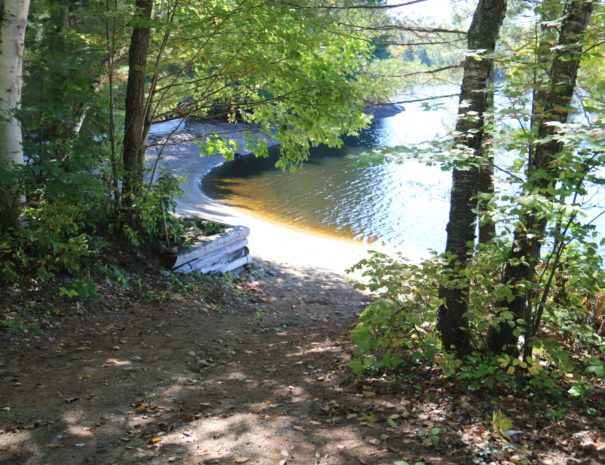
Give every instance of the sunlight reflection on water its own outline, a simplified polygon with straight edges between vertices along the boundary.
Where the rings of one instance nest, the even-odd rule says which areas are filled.
[[[435,167],[426,166],[416,161],[392,162],[369,166],[358,166],[345,156],[367,150],[426,141],[445,134],[448,120],[451,125],[456,99],[448,99],[446,107],[433,111],[422,111],[420,104],[406,104],[406,110],[392,117],[378,120],[357,139],[348,138],[341,149],[316,148],[312,151],[311,160],[295,173],[282,172],[273,168],[274,159],[256,159],[248,157],[223,164],[204,178],[203,189],[210,197],[261,216],[311,231],[367,242],[377,241],[412,252],[424,252],[428,248],[440,251],[444,247],[451,175]]]

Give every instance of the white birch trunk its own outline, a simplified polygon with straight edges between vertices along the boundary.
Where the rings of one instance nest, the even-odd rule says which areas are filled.
[[[30,4],[30,0],[4,0],[0,33],[0,164],[10,163],[23,164],[23,153],[21,123],[15,116],[15,111],[20,109],[21,105],[22,72],[25,32]]]

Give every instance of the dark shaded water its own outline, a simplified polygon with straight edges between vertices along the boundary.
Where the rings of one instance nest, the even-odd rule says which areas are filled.
[[[283,172],[274,168],[276,153],[269,159],[242,158],[225,164],[212,171],[203,181],[203,191],[212,198],[263,217],[293,226],[338,237],[372,242],[377,241],[412,251],[441,250],[444,246],[449,197],[450,173],[412,161],[400,163],[390,162],[372,166],[359,166],[344,157],[372,149],[424,141],[443,135],[453,113],[455,99],[449,99],[446,109],[424,112],[418,104],[406,105],[406,110],[394,116],[378,120],[358,138],[348,138],[341,149],[318,148],[313,150],[309,162],[295,173]]]

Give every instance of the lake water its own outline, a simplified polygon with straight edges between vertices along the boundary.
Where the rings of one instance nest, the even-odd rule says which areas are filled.
[[[431,140],[446,133],[446,128],[452,124],[457,98],[443,100],[443,108],[432,111],[423,111],[420,103],[405,104],[405,111],[377,121],[357,138],[348,138],[341,149],[328,149],[324,147],[313,149],[309,161],[295,173],[283,172],[274,168],[276,152],[268,159],[245,157],[222,165],[211,172],[203,181],[203,191],[212,198],[262,217],[307,230],[337,237],[369,242],[378,241],[413,253],[424,252],[429,248],[441,251],[445,244],[445,229],[449,206],[450,173],[413,161],[383,163],[379,165],[359,166],[346,156],[382,147],[389,147]]]
[[[457,97],[440,100],[442,108],[425,111],[420,103],[405,104],[405,111],[390,117],[377,120],[357,138],[348,138],[341,149],[315,148],[312,152],[309,162],[295,173],[283,172],[275,168],[276,152],[268,159],[246,157],[221,165],[204,178],[202,188],[210,197],[254,215],[309,231],[366,242],[378,242],[401,249],[404,254],[415,256],[425,254],[428,249],[443,251],[445,246],[446,226],[449,210],[449,193],[451,185],[451,173],[413,161],[387,162],[378,165],[360,166],[347,157],[374,149],[422,142],[445,136],[453,126]],[[589,213],[592,218],[602,211],[605,204],[605,194],[593,190],[590,196],[594,206]],[[453,88],[434,88],[427,91],[441,95],[456,92]],[[605,232],[605,216],[597,221],[598,229]]]

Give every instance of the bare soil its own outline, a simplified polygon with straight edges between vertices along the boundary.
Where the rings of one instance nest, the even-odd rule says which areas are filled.
[[[6,465],[147,464],[220,465],[225,464],[288,465],[388,465],[398,461],[429,464],[603,464],[605,451],[602,409],[591,417],[580,411],[549,416],[555,407],[512,398],[494,400],[482,394],[470,397],[436,373],[411,371],[409,377],[393,382],[382,379],[356,381],[344,365],[350,357],[349,330],[370,299],[340,275],[312,268],[291,268],[264,262],[259,270],[245,274],[225,292],[211,284],[203,288],[173,287],[149,273],[129,282],[129,288],[99,281],[98,288],[107,297],[85,309],[76,307],[60,315],[47,313],[37,319],[44,332],[40,335],[0,333],[0,463]],[[515,441],[504,442],[491,431],[491,415],[497,407],[512,415],[516,430]],[[31,298],[15,287],[0,299],[4,312],[15,312]]]

